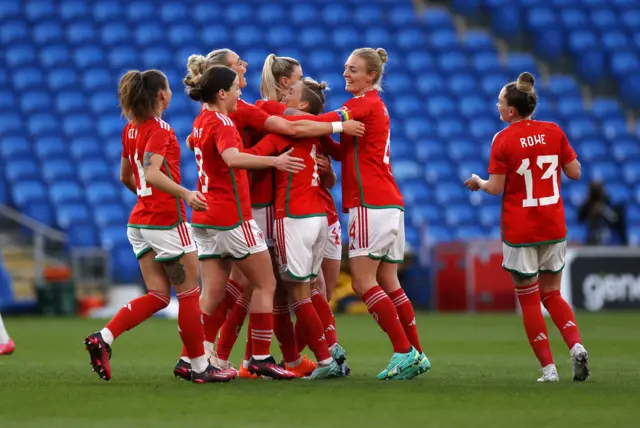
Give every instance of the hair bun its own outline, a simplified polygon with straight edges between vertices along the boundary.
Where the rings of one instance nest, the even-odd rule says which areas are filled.
[[[328,84],[324,81],[322,81],[319,85],[319,86],[321,90],[325,90],[328,89]]]
[[[378,55],[379,55],[381,60],[383,64],[387,62],[388,58],[388,56],[387,51],[383,48],[378,48],[375,50]]]
[[[203,102],[203,92],[201,88],[199,87],[190,87],[187,92],[189,97],[194,101]]]
[[[531,73],[527,72],[522,72],[518,77],[516,84],[517,89],[523,92],[528,92],[532,91],[535,83],[535,78]]]

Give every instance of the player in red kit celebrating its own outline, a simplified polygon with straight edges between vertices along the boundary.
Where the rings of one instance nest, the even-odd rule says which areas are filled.
[[[198,188],[205,196],[209,207],[207,211],[195,213],[192,220],[201,266],[203,289],[203,298],[212,299],[217,307],[224,298],[225,286],[231,273],[232,261],[252,285],[253,289],[250,311],[252,354],[248,370],[254,374],[276,379],[290,379],[296,376],[278,366],[269,353],[273,331],[273,298],[275,290],[275,279],[272,272],[271,262],[263,234],[252,217],[249,194],[249,184],[246,169],[262,169],[274,167],[285,171],[296,172],[305,167],[302,161],[285,153],[277,157],[261,157],[242,153],[242,140],[233,122],[227,115],[235,110],[240,93],[238,74],[228,67],[216,66],[206,70],[198,80],[196,86],[189,88],[189,97],[207,105],[195,120],[191,136],[199,172]]]
[[[329,344],[325,335],[324,325],[312,301],[312,286],[319,274],[325,252],[327,223],[325,203],[320,194],[321,179],[316,162],[317,155],[322,149],[320,139],[290,139],[270,133],[249,151],[263,156],[286,151],[288,147],[293,147],[293,155],[305,159],[306,168],[299,174],[276,173],[275,215],[276,221],[274,241],[283,288],[289,292],[292,307],[296,313],[297,323],[318,362],[318,366],[308,379],[320,379],[338,376],[342,374],[341,368],[334,358],[334,349],[339,349],[344,352],[336,342]],[[320,84],[308,77],[292,86],[285,100],[288,106],[298,108],[309,113],[316,115],[324,111],[325,97],[323,92],[326,87],[324,82]]]
[[[338,111],[365,124],[366,130],[363,138],[341,135],[343,210],[349,213],[349,258],[354,290],[361,296],[369,311],[392,342],[394,354],[386,368],[377,375],[378,379],[409,379],[430,370],[430,364],[420,346],[413,307],[400,285],[397,274],[397,264],[403,261],[405,244],[403,199],[393,177],[390,164],[390,121],[387,109],[379,95],[380,85],[387,56],[385,49],[360,48],[353,51],[346,62],[343,75],[346,82],[346,90],[354,96]]]
[[[573,380],[585,381],[589,375],[587,351],[582,344],[574,313],[569,305],[560,295],[561,274],[565,261],[567,232],[563,202],[560,193],[560,168],[569,179],[578,180],[581,175],[581,166],[562,129],[556,123],[531,120],[537,101],[537,95],[534,89],[534,77],[526,71],[514,82],[507,84],[500,92],[497,105],[501,119],[510,125],[495,135],[491,150],[488,181],[473,175],[464,184],[472,191],[482,190],[492,195],[503,193],[501,228],[503,247],[503,268],[511,273],[522,310],[525,330],[532,348],[542,367],[543,374],[538,382],[557,382],[559,378],[549,345],[548,334],[540,303],[545,306],[569,348],[573,364]]]
[[[119,99],[124,116],[130,120],[122,133],[121,179],[125,186],[138,195],[138,200],[129,219],[127,234],[139,263],[149,293],[130,302],[99,332],[90,335],[84,340],[93,368],[102,379],[108,381],[111,377],[110,360],[112,343],[122,333],[133,328],[169,304],[171,285],[175,287],[179,303],[178,323],[180,334],[192,363],[192,381],[198,383],[228,381],[235,377],[235,371],[221,371],[210,365],[206,358],[202,341],[204,336],[198,297],[198,268],[195,247],[185,215],[185,202],[197,212],[208,209],[202,193],[189,191],[180,185],[180,148],[174,133],[168,124],[161,119],[162,112],[168,107],[172,94],[166,76],[158,70],[136,71],[128,71],[121,79],[119,87]]]

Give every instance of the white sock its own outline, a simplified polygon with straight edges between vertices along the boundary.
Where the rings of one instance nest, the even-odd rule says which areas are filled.
[[[245,360],[243,360],[242,363],[242,367],[246,369],[248,369],[249,365],[249,361]]]
[[[197,373],[203,373],[207,368],[209,364],[205,356],[204,355],[199,357],[191,359],[192,372],[193,371]]]
[[[332,363],[333,362],[333,358],[330,358],[320,361],[319,362],[320,365],[325,366],[326,366]]]
[[[272,356],[270,355],[253,355],[252,358],[256,360],[265,360],[270,357]]]
[[[9,343],[10,338],[5,328],[2,318],[1,313],[0,315],[0,344],[5,344]]]
[[[214,345],[212,342],[204,341],[203,343],[205,351],[210,351],[208,352],[213,353],[214,349]]]
[[[298,366],[300,365],[302,361],[302,357],[300,357],[295,361],[290,363],[290,362],[285,363],[290,367],[293,368]]]
[[[185,356],[181,356],[181,358],[180,359],[185,362],[190,364],[191,360],[190,361],[189,357]]]
[[[332,351],[334,350],[337,345],[338,347],[338,343],[336,341],[336,343],[330,346],[329,345],[329,350]]]
[[[100,332],[104,341],[109,345],[111,346],[115,339],[112,333],[109,329],[105,327]]]

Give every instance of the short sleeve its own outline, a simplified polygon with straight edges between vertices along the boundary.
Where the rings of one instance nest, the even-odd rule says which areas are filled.
[[[502,142],[503,140],[500,134],[496,134],[493,140],[491,149],[488,173],[491,174],[505,175],[508,173],[507,162]]]
[[[350,99],[339,109],[334,112],[339,113],[337,114],[344,116],[342,120],[348,120],[352,119],[357,120],[361,120],[365,118],[369,115],[370,107],[368,101],[365,97],[361,97],[355,98],[356,97]]]
[[[578,158],[576,153],[570,144],[566,135],[561,129],[560,131],[561,137],[561,164],[562,166],[566,165],[576,159]]]
[[[128,124],[124,129],[122,135],[122,158],[128,158],[127,140],[128,130]]]
[[[247,115],[248,122],[247,125],[253,130],[257,132],[264,132],[264,125],[270,114],[264,110],[257,107],[253,105],[248,104]]]
[[[222,154],[226,150],[230,148],[235,148],[240,149],[237,141],[238,137],[237,131],[235,127],[227,125],[222,125],[224,126],[219,126],[214,135],[214,142],[219,153]]]
[[[251,149],[243,150],[246,154],[247,153],[259,156],[269,156],[277,154],[283,151],[287,147],[291,145],[287,139],[280,136],[276,134],[269,134],[263,138],[255,145]]]
[[[265,112],[269,115],[284,115],[285,110],[288,109],[286,105],[280,102],[271,100],[264,100],[260,102],[256,102],[256,106],[261,110]]]
[[[165,157],[168,148],[171,141],[170,132],[167,130],[162,128],[158,128],[150,132],[147,142],[145,146],[145,152],[151,152]]]

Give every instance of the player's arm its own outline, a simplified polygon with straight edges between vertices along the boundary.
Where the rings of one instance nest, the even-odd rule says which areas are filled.
[[[503,192],[506,180],[507,168],[506,156],[503,150],[502,141],[499,134],[495,135],[492,144],[488,170],[489,174],[489,180],[484,180],[474,173],[464,184],[467,188],[472,191],[482,190],[491,195],[496,196]]]
[[[580,162],[576,159],[562,166],[563,171],[567,177],[573,180],[580,180],[581,176],[581,166]]]
[[[121,157],[120,180],[132,193],[137,194],[137,191],[134,174],[129,159],[125,157]]]
[[[565,133],[558,127],[560,131],[561,135],[561,152],[560,154],[562,167],[563,171],[567,177],[573,180],[579,180],[581,177],[581,164],[577,159],[577,155],[571,146]]]
[[[249,148],[245,148],[241,150],[242,153],[246,153],[251,155],[260,156],[271,156],[281,152],[289,145],[287,144],[282,147],[282,143],[278,144],[279,142],[277,138],[273,134],[269,134],[258,141],[253,147]]]
[[[342,152],[340,148],[340,144],[332,139],[330,136],[325,136],[320,138],[324,148],[331,158],[338,161],[342,161]]]
[[[320,181],[321,186],[327,189],[333,188],[337,182],[337,177],[332,167],[331,162],[328,158],[322,155],[317,155],[316,161],[320,175],[321,183]]]
[[[500,195],[504,190],[506,179],[506,175],[502,174],[490,174],[488,180],[479,179],[479,188],[489,194],[495,196]]]
[[[343,132],[349,135],[360,136],[364,136],[364,124],[351,120],[343,122],[339,121],[327,122],[322,122],[301,117],[291,116],[287,119],[277,116],[271,116],[264,122],[264,129],[268,132],[284,135],[295,138],[313,138]]]
[[[269,168],[275,168],[279,170],[296,173],[304,169],[304,163],[303,159],[293,157],[289,156],[293,149],[292,148],[279,156],[257,156],[252,154],[241,152],[237,147],[232,147],[224,150],[221,154],[222,160],[231,168],[236,168],[252,170],[257,170]]]

